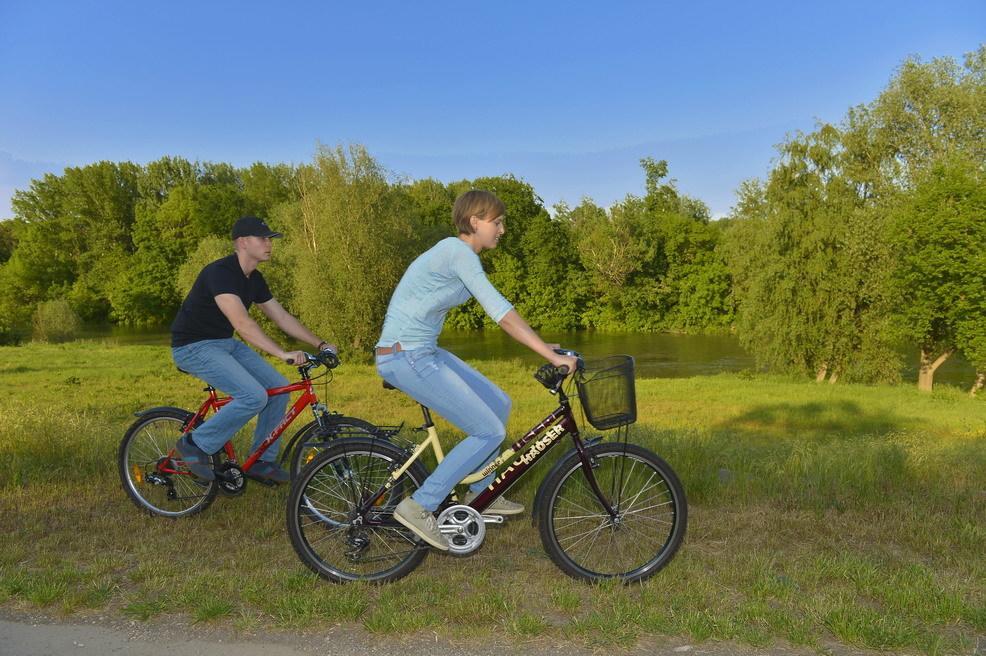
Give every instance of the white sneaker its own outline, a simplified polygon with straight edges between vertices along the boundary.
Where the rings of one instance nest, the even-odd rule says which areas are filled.
[[[424,508],[409,496],[398,504],[394,511],[394,519],[413,532],[424,541],[434,548],[445,551],[449,550],[449,544],[447,539],[439,530],[435,515]]]
[[[510,501],[501,496],[499,497],[482,512],[486,514],[507,515],[517,515],[524,513],[525,507],[521,504]],[[464,504],[469,505],[479,494],[468,491],[464,498]]]

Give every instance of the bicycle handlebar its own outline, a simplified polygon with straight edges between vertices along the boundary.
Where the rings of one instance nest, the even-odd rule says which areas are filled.
[[[534,378],[553,394],[557,393],[566,376],[572,373],[567,365],[557,367],[549,363],[541,366],[534,375]],[[578,363],[577,370],[581,370],[584,364],[581,354],[573,350],[557,348],[553,351],[560,355],[564,355],[577,358]]]
[[[299,371],[308,371],[324,364],[329,370],[338,367],[341,363],[339,356],[333,351],[329,349],[325,349],[314,355],[304,351],[306,363],[298,366]],[[290,360],[285,360],[289,365],[294,363]]]

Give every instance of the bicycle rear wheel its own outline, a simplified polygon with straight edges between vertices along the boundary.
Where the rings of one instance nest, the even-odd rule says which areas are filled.
[[[118,467],[123,489],[137,507],[151,514],[174,518],[184,517],[196,514],[207,508],[214,501],[219,486],[215,480],[203,486],[184,467],[174,450],[176,443],[193,414],[180,408],[159,408],[141,415],[127,431],[121,442],[118,452]],[[213,455],[213,467],[218,466],[217,456]],[[161,470],[174,470],[179,473],[167,473]]]
[[[642,581],[657,572],[673,558],[684,538],[687,522],[687,503],[682,485],[669,465],[654,453],[637,445],[612,443],[595,445],[585,450],[593,466],[591,471],[600,490],[616,513],[615,519],[607,513],[589,483],[577,453],[573,452],[543,481],[545,506],[538,514],[539,531],[544,548],[557,566],[572,577],[589,581],[616,578],[629,582]]]
[[[335,582],[357,581],[386,582],[402,578],[418,566],[427,554],[428,548],[411,532],[393,519],[393,511],[397,503],[420,487],[428,473],[420,462],[413,463],[376,505],[361,514],[358,509],[389,480],[391,473],[405,461],[408,454],[390,443],[379,439],[347,438],[335,441],[321,452],[294,481],[287,502],[287,528],[294,549],[304,564],[320,576]]]

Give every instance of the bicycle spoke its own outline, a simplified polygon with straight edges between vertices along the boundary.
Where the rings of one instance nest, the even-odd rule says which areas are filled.
[[[303,542],[298,542],[292,533],[292,542],[304,562],[321,574],[337,580],[360,578],[378,579],[411,563],[412,567],[424,554],[418,540],[405,528],[395,522],[389,525],[390,515],[400,498],[417,488],[419,482],[412,480],[406,472],[372,507],[366,503],[391,480],[390,470],[396,450],[390,445],[352,438],[353,442],[341,439],[336,447],[328,447],[310,471],[301,488],[292,493],[297,496],[297,530]]]
[[[669,541],[675,526],[676,502],[662,473],[647,460],[635,454],[632,449],[612,448],[607,452],[594,454],[592,474],[600,490],[604,491],[617,514],[615,519],[606,514],[579,463],[562,479],[552,502],[550,523],[556,544],[566,558],[583,570],[602,576],[621,575],[639,570],[660,554]]]

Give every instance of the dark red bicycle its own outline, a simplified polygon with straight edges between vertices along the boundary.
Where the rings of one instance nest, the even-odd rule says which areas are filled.
[[[670,465],[650,450],[629,442],[626,428],[636,420],[634,365],[631,356],[615,356],[588,362],[572,351],[557,351],[580,358],[574,381],[587,422],[599,430],[617,429],[614,440],[605,443],[600,436],[583,437],[570,402],[570,394],[562,386],[569,370],[545,364],[534,377],[559,399],[559,406],[481,471],[466,477],[461,484],[470,484],[496,472],[496,480],[467,505],[453,492],[440,506],[437,520],[440,531],[448,537],[451,554],[464,556],[475,552],[484,542],[487,525],[503,524],[503,517],[487,513],[489,506],[529,471],[550,450],[570,437],[572,448],[554,465],[537,490],[532,510],[546,553],[563,572],[586,581],[614,578],[633,583],[650,577],[671,561],[683,541],[687,524],[687,503],[684,488]],[[287,528],[293,546],[303,563],[318,575],[335,582],[357,581],[388,582],[406,576],[420,564],[431,549],[392,517],[398,502],[419,488],[429,474],[420,458],[429,449],[440,462],[444,455],[428,408],[422,406],[425,439],[419,443],[363,437],[337,440],[316,457],[294,480],[287,504]]]
[[[283,449],[280,460],[294,476],[325,447],[337,438],[359,436],[387,440],[398,428],[377,427],[363,420],[332,412],[319,399],[314,389],[314,382],[327,376],[340,362],[335,353],[326,350],[316,355],[306,354],[306,363],[298,367],[299,382],[267,390],[269,396],[302,392],[272,433],[240,464],[231,441],[211,457],[217,479],[207,483],[200,481],[187,468],[175,449],[175,443],[180,436],[201,424],[208,416],[232,401],[232,397],[219,395],[212,385],[203,388],[208,395],[196,412],[174,407],[155,407],[135,413],[139,417],[125,433],[118,451],[119,472],[123,488],[137,507],[151,514],[175,518],[189,516],[205,510],[220,492],[231,497],[242,494],[250,477],[250,470],[260,457],[308,407],[314,418],[294,434]],[[323,366],[327,369],[320,376],[312,377],[313,370]]]

